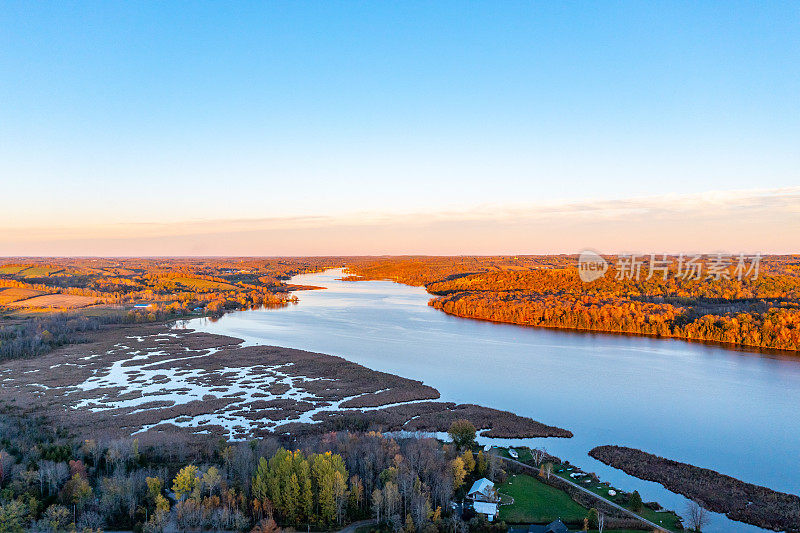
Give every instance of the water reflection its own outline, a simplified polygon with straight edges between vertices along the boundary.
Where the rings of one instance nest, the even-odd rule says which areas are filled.
[[[422,289],[386,282],[342,282],[340,270],[294,277],[294,284],[324,286],[328,289],[299,292],[300,304],[272,310],[254,310],[231,313],[214,322],[202,319],[189,322],[192,328],[242,338],[251,343],[279,345],[338,355],[370,368],[424,381],[440,390],[444,400],[479,404],[507,410],[574,431],[574,439],[544,439],[539,444],[626,490],[638,489],[645,498],[682,511],[686,501],[655,484],[634,479],[587,456],[588,449],[601,444],[622,444],[681,461],[713,469],[746,481],[797,494],[800,489],[797,467],[800,462],[800,418],[794,413],[800,399],[800,362],[789,357],[731,350],[718,346],[683,341],[529,328],[457,318],[427,306],[430,296]],[[708,531],[758,531],[716,515]]]

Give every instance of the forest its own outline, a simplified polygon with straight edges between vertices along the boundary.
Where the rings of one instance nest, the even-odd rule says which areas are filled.
[[[230,258],[8,259],[0,269],[0,360],[24,353],[38,353],[81,338],[81,331],[119,322],[150,322],[196,315],[219,316],[227,311],[266,306],[283,306],[299,301],[293,291],[314,288],[290,286],[286,281],[294,275],[345,266],[348,280],[387,279],[412,285],[424,285],[434,297],[429,304],[455,316],[532,326],[676,338],[796,352],[800,347],[800,256],[765,256],[760,259],[757,272],[737,272],[735,259],[724,271],[690,277],[674,255],[661,260],[643,256],[635,277],[611,256],[605,256],[610,266],[604,276],[587,284],[580,279],[576,255],[545,255],[541,256],[438,256],[279,258]]]
[[[500,480],[505,475],[496,457],[473,452],[475,429],[467,422],[453,423],[458,435],[471,434],[460,448],[425,438],[394,439],[377,433],[326,433],[294,438],[284,435],[243,442],[211,441],[197,445],[188,441],[143,445],[136,439],[102,441],[72,437],[67,430],[55,430],[43,419],[27,419],[0,413],[0,531],[99,531],[103,529],[149,531],[221,530],[230,531],[277,531],[282,527],[324,530],[369,517],[393,531],[466,531],[469,526],[451,513],[449,501],[477,477],[488,476]],[[491,531],[484,518],[473,521],[472,530]]]
[[[155,322],[193,316],[217,317],[231,310],[289,305],[299,300],[289,291],[304,288],[287,285],[284,281],[297,274],[318,271],[343,264],[343,258],[276,258],[272,259],[224,258],[205,259],[163,258],[123,258],[119,259],[83,258],[10,258],[0,264],[0,360],[40,354],[62,345],[82,341],[87,331],[97,330],[105,325]]]
[[[577,256],[533,256],[499,258],[387,258],[348,263],[349,279],[390,279],[409,284],[424,285],[435,297],[429,304],[455,316],[532,326],[667,337],[791,351],[800,350],[800,256],[767,256],[760,259],[760,272],[737,276],[735,262],[717,276],[681,276],[679,258],[669,256],[655,276],[650,274],[651,262],[643,260],[638,277],[626,275],[618,265],[612,264],[604,276],[590,283],[580,280]]]

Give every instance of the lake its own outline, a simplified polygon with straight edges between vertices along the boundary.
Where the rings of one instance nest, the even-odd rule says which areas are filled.
[[[250,343],[277,345],[337,355],[373,369],[423,381],[441,391],[442,400],[483,405],[506,410],[573,431],[573,439],[481,440],[487,443],[528,443],[568,460],[625,490],[639,490],[645,501],[657,501],[682,513],[687,501],[654,483],[638,480],[589,457],[586,452],[597,445],[614,444],[629,446],[679,461],[713,469],[751,483],[794,494],[800,493],[800,358],[747,352],[675,340],[563,331],[492,323],[450,316],[426,305],[431,297],[424,289],[386,281],[342,282],[340,269],[294,277],[290,283],[327,287],[323,290],[297,292],[300,303],[284,308],[233,312],[217,320],[193,319],[187,325],[198,330],[241,338]],[[708,532],[763,531],[713,513]]]

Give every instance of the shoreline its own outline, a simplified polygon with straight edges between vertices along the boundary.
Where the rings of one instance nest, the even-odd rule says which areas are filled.
[[[120,437],[136,436],[143,438],[180,432],[206,436],[224,436],[236,440],[273,433],[325,431],[350,427],[357,430],[404,431],[446,431],[454,419],[470,419],[483,436],[503,438],[572,437],[572,432],[508,412],[477,405],[437,401],[441,395],[437,389],[412,379],[370,369],[337,356],[274,346],[242,346],[243,339],[174,328],[172,323],[113,325],[89,334],[87,343],[71,344],[30,359],[17,359],[0,363],[0,380],[3,384],[2,402],[12,408],[24,405],[77,429],[104,426]]]
[[[736,351],[754,354],[782,356],[794,359],[800,358],[800,351],[787,349],[763,347],[753,345],[727,342],[708,339],[696,339],[680,336],[668,336],[653,334],[633,332],[610,331],[595,329],[549,325],[528,324],[480,317],[467,316],[452,312],[436,305],[436,302],[451,293],[441,293],[431,292],[427,286],[442,280],[427,283],[413,284],[390,278],[365,277],[359,274],[348,274],[343,271],[342,281],[350,282],[375,281],[386,281],[412,287],[422,287],[431,298],[428,303],[429,306],[451,316],[465,319],[483,321],[498,324],[505,324],[522,327],[538,328],[562,331],[569,331],[584,334],[610,335],[681,341],[693,344],[700,344],[720,347],[730,351]]]
[[[512,322],[485,318],[460,315],[435,306],[431,302],[435,301],[435,294],[427,293],[434,297],[427,305],[450,316],[465,319],[526,328],[545,329],[582,334],[605,335],[646,338],[660,340],[685,342],[691,344],[698,344],[719,347],[730,351],[756,355],[772,355],[794,360],[800,360],[800,352],[793,350],[787,350],[775,348],[763,348],[752,345],[738,344],[711,340],[697,339],[675,336],[667,336],[643,333],[610,331],[581,328],[565,327],[550,325],[537,325]]]

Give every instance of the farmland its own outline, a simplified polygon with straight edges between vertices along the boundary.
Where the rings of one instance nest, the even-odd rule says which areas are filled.
[[[22,311],[84,309],[91,306],[93,314],[103,307],[105,314],[118,314],[121,320],[153,320],[196,313],[221,314],[226,310],[273,305],[285,305],[294,300],[283,280],[293,275],[342,264],[339,258],[267,259],[222,259],[218,260],[196,259],[44,259],[17,258],[0,265],[0,312],[11,316]],[[135,306],[142,303],[149,305],[147,310]]]
[[[85,307],[92,305],[98,302],[98,298],[87,296],[64,294],[47,294],[45,295],[35,296],[10,303],[10,307],[29,308],[48,308],[61,310],[62,309],[73,309]]]
[[[18,288],[8,288],[0,290],[0,306],[9,304],[45,294],[44,292],[32,289]]]

